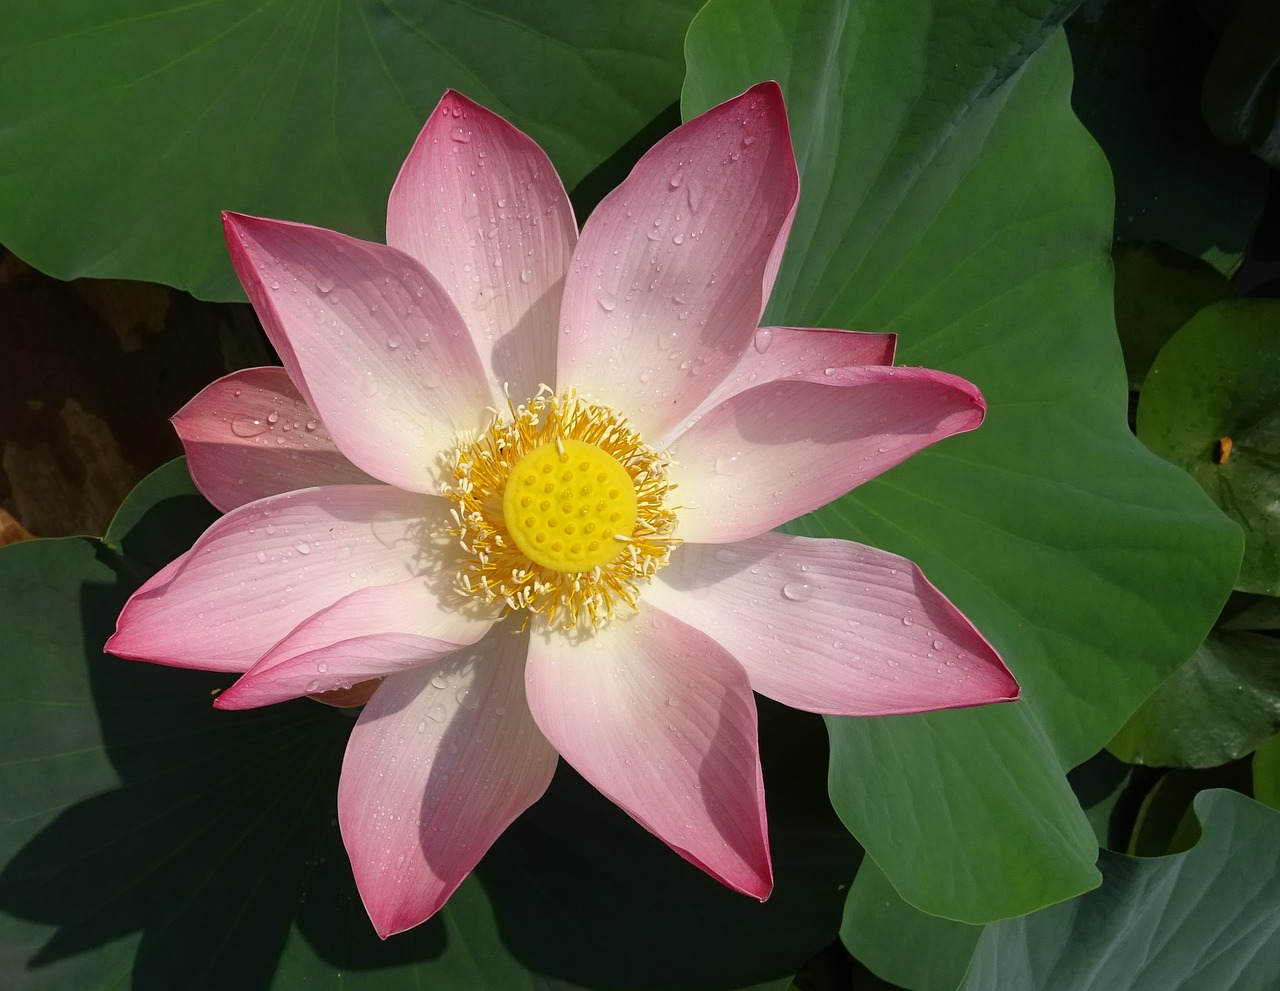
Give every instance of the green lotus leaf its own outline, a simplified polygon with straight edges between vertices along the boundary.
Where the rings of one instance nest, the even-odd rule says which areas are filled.
[[[1101,749],[1146,697],[1192,653],[1216,616],[1239,564],[1239,535],[1184,474],[1143,451],[1127,429],[1125,376],[1115,334],[1110,291],[1111,183],[1105,161],[1070,111],[1071,66],[1057,26],[1073,4],[1042,1],[986,6],[980,19],[963,0],[711,0],[691,25],[683,112],[688,117],[763,77],[779,79],[787,101],[801,174],[801,200],[766,319],[778,323],[898,332],[900,361],[960,373],[984,390],[990,415],[980,430],[937,446],[795,525],[798,533],[859,539],[914,559],[1000,649],[1024,687],[1023,702],[983,709],[878,719],[831,718],[830,795],[843,820],[907,903],[931,914],[973,923],[1020,915],[1087,890],[1097,883],[1095,837],[1063,773]]]
[[[646,0],[585,4],[564,0],[480,0],[462,6],[438,0],[337,2],[124,0],[50,5],[40,0],[7,0],[0,46],[0,242],[43,271],[65,279],[84,275],[165,282],[211,300],[244,298],[228,260],[219,221],[222,210],[297,220],[383,241],[386,196],[409,146],[445,89],[456,88],[526,130],[547,150],[569,189],[587,180],[576,205],[586,209],[652,141],[651,125],[679,96],[681,39],[698,4],[695,0]]]
[[[1137,419],[1138,436],[1153,451],[1187,471],[1245,532],[1245,550],[1236,587],[1246,592],[1280,595],[1280,301],[1255,299],[1221,301],[1200,311],[1160,350],[1140,397]]]
[[[1144,703],[1108,746],[1114,754],[1129,763],[1188,768],[1205,768],[1227,763],[1248,754],[1280,731],[1280,638],[1256,633],[1213,631],[1192,657]]]
[[[1231,791],[1215,790],[1199,794],[1194,804],[1203,832],[1194,848],[1175,856],[1142,860],[1104,851],[1100,863],[1105,882],[1099,890],[1020,919],[1007,920],[988,926],[980,939],[962,991],[1092,991],[1103,988],[1130,991],[1203,991],[1210,988],[1237,991],[1271,991],[1280,978],[1280,814]]]

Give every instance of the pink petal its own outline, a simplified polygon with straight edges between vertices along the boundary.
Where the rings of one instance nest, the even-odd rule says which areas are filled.
[[[510,395],[520,403],[534,395],[540,384],[555,382],[555,341],[563,282],[578,230],[565,191],[548,157],[530,138],[498,116],[453,91],[448,90],[425,125],[402,168],[390,196],[386,241],[416,258],[440,281],[467,325],[493,381],[497,407],[506,405],[501,384],[510,383]]]
[[[389,677],[364,709],[350,737],[339,787],[338,804],[341,830],[364,906],[382,938],[417,925],[435,913],[509,824],[545,792],[557,764],[557,754],[537,730],[524,698],[523,677],[527,635],[513,632],[518,623],[497,624],[483,640],[436,664]]]
[[[252,708],[300,696],[345,691],[358,682],[399,672],[441,657],[481,638],[492,625],[492,617],[482,619],[463,609],[438,587],[438,578],[421,577],[402,582],[359,589],[309,617],[271,649],[240,680],[219,695],[214,705],[226,709]]]
[[[645,154],[625,181],[602,201],[585,225],[565,286],[557,372],[558,388],[571,387],[626,414],[646,438],[658,438],[693,411],[749,347],[770,289],[773,256],[782,250],[797,201],[798,179],[780,90],[776,83],[762,83],[676,129]]]
[[[644,593],[647,601],[712,637],[746,668],[754,690],[794,708],[830,714],[866,716],[909,713],[1017,700],[1020,688],[994,649],[909,559],[848,541],[768,534],[721,547],[685,543]]]
[[[214,523],[184,557],[181,568],[162,571],[130,598],[105,649],[118,656],[183,667],[244,672],[302,621],[361,587],[397,583],[430,570],[439,553],[432,543],[448,521],[447,501],[374,484],[315,488],[273,496],[236,509]]]
[[[682,507],[676,535],[690,543],[730,542],[752,537],[821,506],[942,438],[977,428],[986,410],[977,388],[959,377],[927,369],[862,366],[810,372],[743,392],[716,407],[675,440],[669,449],[676,462],[671,471]]]
[[[683,424],[675,427],[669,438],[676,437],[702,416],[721,403],[746,390],[808,373],[865,365],[892,365],[896,343],[896,334],[855,332],[833,329],[778,327],[762,327],[755,332],[752,346],[744,351],[733,368]],[[654,442],[654,447],[660,450],[669,446],[670,438]]]
[[[171,419],[185,449],[192,478],[208,500],[224,512],[266,496],[321,484],[372,484],[376,481],[347,460],[338,450],[324,426],[293,385],[283,367],[260,367],[234,372],[207,386]]]
[[[267,332],[304,399],[326,424],[336,445],[351,461],[378,479],[411,491],[436,492],[437,455],[452,445],[458,431],[480,427],[484,407],[492,401],[484,370],[464,323],[443,289],[416,261],[397,250],[304,225],[224,213],[224,224],[234,265]]]
[[[558,634],[531,638],[526,683],[530,708],[546,739],[594,786],[683,857],[735,890],[763,900],[771,890],[772,880],[756,733],[756,710],[748,681],[741,667],[706,635],[656,610],[643,607],[633,620],[616,620],[583,644]]]

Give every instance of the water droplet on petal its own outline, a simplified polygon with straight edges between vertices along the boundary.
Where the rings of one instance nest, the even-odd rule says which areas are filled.
[[[812,591],[808,583],[800,582],[791,582],[784,584],[782,589],[782,593],[784,597],[792,601],[806,601],[811,597]]]
[[[475,710],[479,704],[479,698],[477,693],[468,688],[462,688],[456,692],[455,697],[458,703],[464,708],[470,710]]]
[[[772,328],[759,328],[755,333],[753,342],[756,352],[763,354],[768,350],[772,342],[773,334]]]
[[[678,172],[669,177],[669,182],[671,189],[679,188],[683,181],[682,173]]]
[[[261,419],[244,417],[233,419],[231,429],[236,436],[248,438],[262,434],[269,429],[269,425]]]
[[[446,712],[444,706],[437,704],[428,708],[426,715],[430,719],[435,722],[440,723],[444,721],[446,716]]]
[[[738,454],[721,454],[716,457],[714,464],[714,469],[717,474],[726,475],[734,474],[737,470],[738,466]]]
[[[323,674],[327,672],[328,668],[328,663],[322,661],[317,664],[316,669],[318,673]]]
[[[430,682],[433,687],[439,690],[447,689],[449,683],[447,677],[441,673],[436,673],[431,677]]]
[[[606,312],[611,312],[617,307],[617,299],[615,295],[607,290],[600,288],[595,293],[596,299],[602,310]]]
[[[364,394],[369,397],[376,395],[380,387],[380,383],[376,375],[370,370],[366,370],[362,380],[362,390]]]
[[[695,212],[698,210],[703,196],[703,186],[701,182],[696,179],[690,179],[686,185],[690,209]]]
[[[310,680],[305,686],[305,691],[308,693],[314,693],[319,687],[319,680]]]
[[[304,540],[299,540],[294,543],[294,547],[297,552],[304,555],[309,554],[311,550],[311,544]]]
[[[907,615],[902,618],[902,624],[909,627],[914,625],[914,619],[909,615]]]

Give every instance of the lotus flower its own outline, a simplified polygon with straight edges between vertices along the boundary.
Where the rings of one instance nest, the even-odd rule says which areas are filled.
[[[546,791],[560,757],[676,853],[730,887],[763,901],[772,885],[753,690],[801,710],[855,716],[908,713],[1016,699],[1019,688],[992,647],[909,560],[853,542],[770,533],[946,436],[978,427],[985,405],[972,384],[944,372],[892,366],[893,336],[758,325],[797,205],[798,179],[780,88],[767,82],[681,126],[658,143],[578,230],[561,182],[539,146],[505,121],[454,92],[445,95],[413,146],[390,195],[386,246],[303,225],[227,213],[224,224],[235,268],[285,367],[239,371],[209,386],[174,417],[197,486],[225,515],[129,600],[107,649],[122,657],[241,675],[214,703],[230,710],[306,696],[364,706],[350,736],[337,795],[341,830],[365,907],[383,938],[434,914],[509,823]]]

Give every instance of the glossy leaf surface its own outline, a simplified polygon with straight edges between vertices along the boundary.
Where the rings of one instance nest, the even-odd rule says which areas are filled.
[[[287,2],[119,0],[53,6],[34,0],[6,3],[0,65],[0,241],[37,267],[58,277],[103,276],[159,281],[214,300],[243,298],[226,256],[218,215],[225,210],[303,221],[382,241],[387,193],[416,134],[445,89],[454,87],[525,129],[545,147],[570,190],[623,148],[678,98],[681,75],[680,42],[697,5],[689,0],[640,0],[624,4],[538,3],[496,0],[468,4],[328,1],[300,6]],[[582,193],[590,203],[616,181],[616,167]],[[623,172],[654,136],[645,136],[639,149],[623,151]]]
[[[1202,638],[1227,592],[1238,558],[1237,536],[1186,477],[1144,452],[1125,426],[1126,384],[1110,308],[1110,183],[1105,161],[1069,111],[1070,65],[1055,26],[1073,5],[1040,1],[995,5],[979,20],[961,0],[835,3],[794,0],[712,0],[691,26],[684,114],[691,115],[761,78],[777,78],[784,88],[801,170],[801,202],[766,321],[900,333],[898,361],[958,372],[980,385],[989,414],[979,431],[941,444],[795,525],[801,532],[861,539],[915,559],[996,645],[1022,683],[1025,700],[1013,705],[896,719],[832,719],[831,797],[845,822],[909,903],[927,912],[972,923],[1020,914],[1095,886],[1095,838],[1064,778],[1064,771],[1097,751]]]

